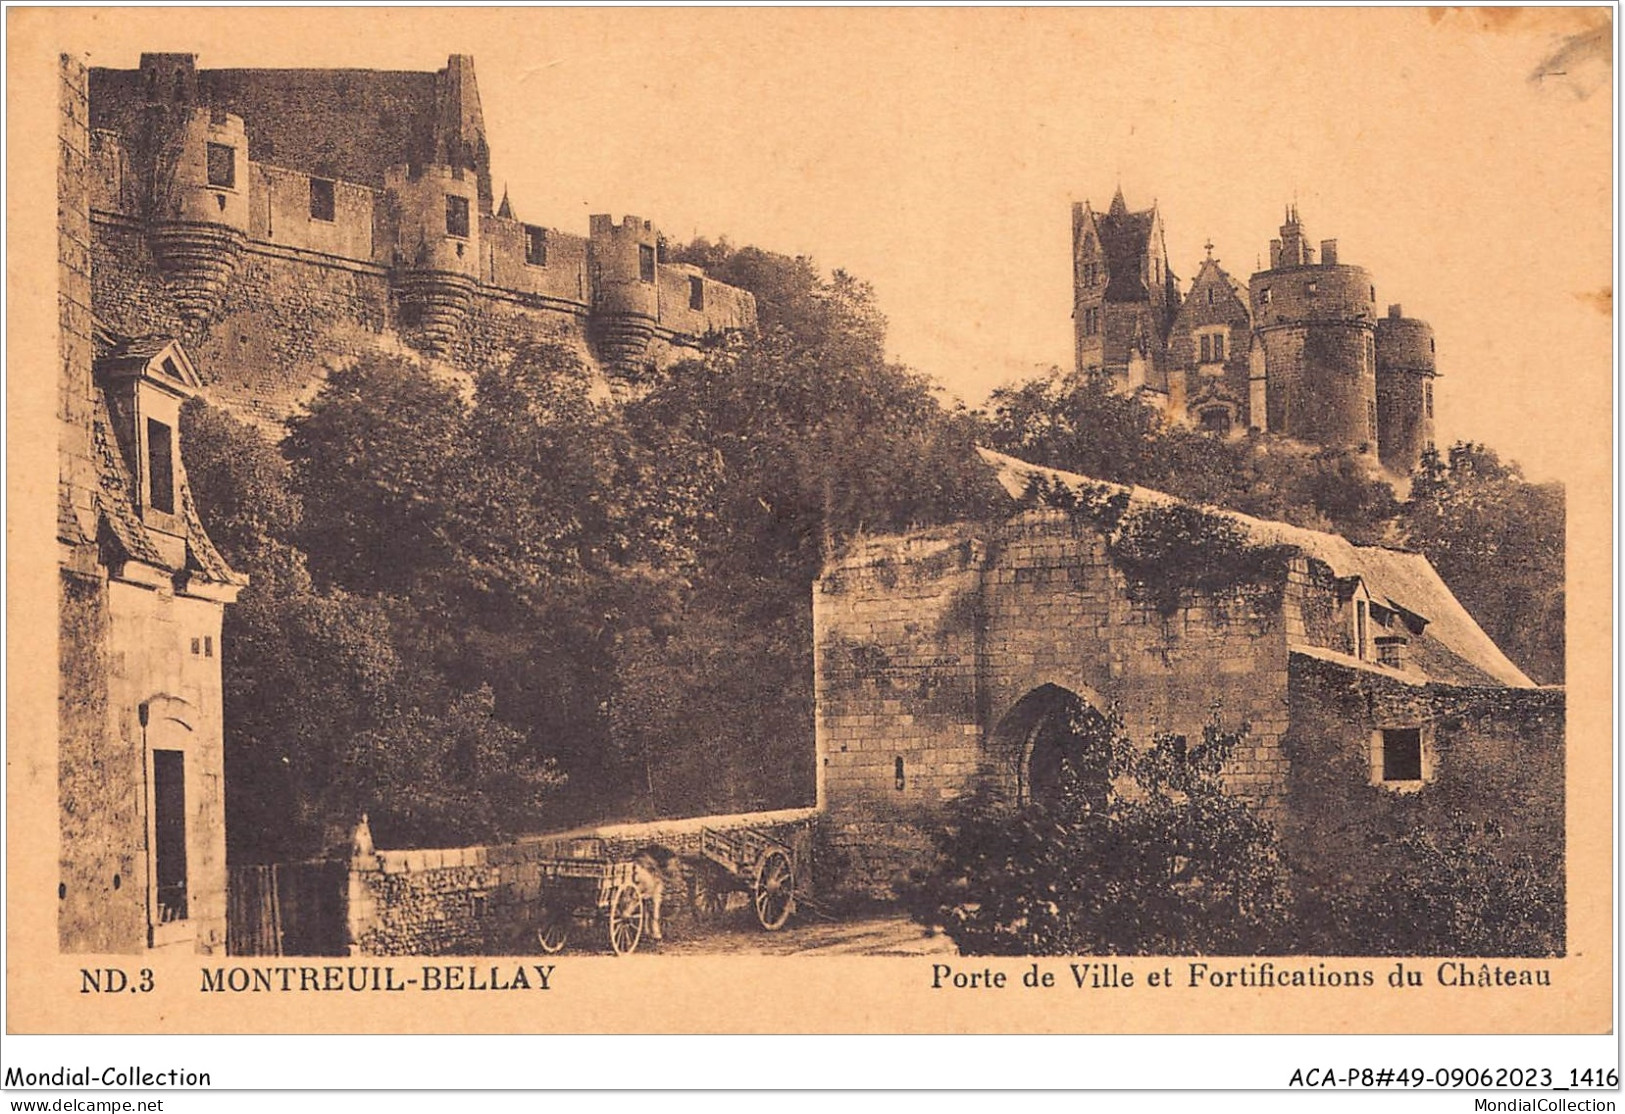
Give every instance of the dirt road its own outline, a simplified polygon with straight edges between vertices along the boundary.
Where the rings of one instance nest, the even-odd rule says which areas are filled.
[[[828,921],[802,913],[778,932],[764,932],[745,910],[733,910],[717,922],[702,925],[686,917],[669,925],[667,939],[659,943],[647,941],[638,949],[654,954],[685,955],[739,954],[744,955],[843,955],[910,956],[956,954],[953,942],[943,935],[929,936],[904,914],[873,915],[840,921]]]

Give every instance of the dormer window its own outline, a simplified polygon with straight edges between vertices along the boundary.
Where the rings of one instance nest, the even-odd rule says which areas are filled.
[[[170,426],[150,417],[146,422],[148,504],[152,509],[172,515],[175,511],[173,431]]]

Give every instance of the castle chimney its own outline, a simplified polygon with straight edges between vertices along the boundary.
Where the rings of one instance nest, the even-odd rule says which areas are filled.
[[[1337,239],[1330,239],[1320,241],[1321,263],[1325,266],[1335,266],[1337,262]]]
[[[1403,317],[1402,304],[1389,304],[1387,312],[1387,316],[1391,319],[1400,319]]]

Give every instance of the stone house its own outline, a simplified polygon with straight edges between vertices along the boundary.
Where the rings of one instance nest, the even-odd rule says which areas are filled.
[[[1010,799],[1041,798],[1068,763],[1081,773],[1065,724],[1071,715],[1115,712],[1136,742],[1162,732],[1197,739],[1215,713],[1226,728],[1249,728],[1225,772],[1227,783],[1271,818],[1295,867],[1329,886],[1345,885],[1375,871],[1374,844],[1386,836],[1459,817],[1496,818],[1515,848],[1550,856],[1563,848],[1564,693],[1536,686],[1493,644],[1420,554],[1351,543],[1338,536],[1201,508],[1147,490],[1119,488],[983,451],[1005,489],[1019,500],[1037,483],[1070,494],[1074,510],[1034,504],[997,525],[961,525],[863,541],[827,564],[814,589],[817,797],[858,889],[880,897],[925,856],[951,802],[990,780]],[[1168,522],[1185,532],[1158,552],[1157,527]]]
[[[221,621],[245,580],[228,566],[201,527],[187,479],[180,437],[179,407],[201,388],[201,379],[182,344],[165,336],[125,337],[97,324],[91,312],[87,105],[84,68],[64,59],[59,187],[59,307],[61,312],[57,547],[60,578],[59,796],[60,810],[59,943],[65,952],[127,953],[166,946],[211,953],[224,948],[226,904],[221,688]]]

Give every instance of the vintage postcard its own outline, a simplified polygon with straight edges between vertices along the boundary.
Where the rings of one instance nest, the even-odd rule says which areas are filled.
[[[1604,1033],[1613,1013],[1612,684],[1613,12],[1591,9],[14,9],[9,12],[7,1031],[11,1033]]]

